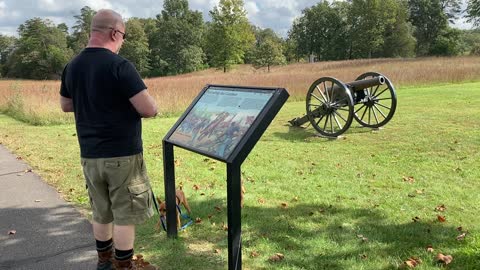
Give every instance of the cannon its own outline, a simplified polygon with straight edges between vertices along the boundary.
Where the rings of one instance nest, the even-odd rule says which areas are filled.
[[[344,83],[332,77],[323,77],[315,81],[308,90],[306,98],[306,115],[302,117],[298,117],[289,121],[290,125],[298,127],[308,122],[322,135],[328,137],[337,137],[344,133],[350,126],[354,118],[361,126],[372,128],[379,128],[389,122],[395,113],[397,102],[396,93],[393,85],[387,77],[379,73],[373,72],[368,72],[359,76],[354,82]]]

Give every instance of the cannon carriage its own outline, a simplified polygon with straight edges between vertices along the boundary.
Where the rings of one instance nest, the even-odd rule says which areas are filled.
[[[308,122],[322,135],[328,137],[337,137],[344,133],[350,126],[354,118],[361,126],[372,128],[378,128],[389,122],[395,113],[397,102],[396,93],[393,85],[388,78],[379,73],[373,72],[368,72],[359,76],[354,82],[344,83],[332,77],[323,77],[314,82],[308,90],[306,98],[306,115],[302,117],[297,117],[288,122],[294,126],[300,126]]]

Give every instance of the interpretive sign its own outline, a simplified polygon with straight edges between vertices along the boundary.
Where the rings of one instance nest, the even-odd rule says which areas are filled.
[[[282,88],[248,87],[233,86],[207,85],[201,92],[166,135],[163,141],[163,150],[165,194],[167,209],[167,235],[174,238],[177,234],[175,207],[175,182],[174,145],[227,163],[228,253],[228,270],[242,269],[241,242],[241,209],[240,204],[241,182],[241,165],[263,133],[274,118],[289,96],[286,90]]]
[[[187,111],[167,138],[168,141],[176,145],[223,161],[227,161],[241,140],[251,128],[261,113],[276,94],[282,93],[287,97],[285,89],[224,86],[220,86],[212,85],[205,88],[196,100]]]

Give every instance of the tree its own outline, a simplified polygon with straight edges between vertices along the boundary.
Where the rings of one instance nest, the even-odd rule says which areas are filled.
[[[0,34],[0,77],[4,77],[3,76],[6,72],[6,70],[4,70],[4,67],[15,48],[16,41],[17,41],[15,37],[5,36]]]
[[[386,26],[384,36],[383,53],[382,57],[415,57],[415,51],[416,41],[413,35],[413,26],[407,21],[408,15],[407,3],[403,0],[397,1],[397,5],[395,11],[392,15],[395,19],[393,23]]]
[[[432,49],[434,44],[440,37],[443,34],[449,33],[448,29],[449,27],[448,22],[456,16],[459,10],[457,7],[459,4],[459,0],[409,0],[408,2],[410,14],[410,20],[415,28],[415,36],[417,40],[417,55],[421,56],[426,55],[433,55]]]
[[[91,26],[91,22],[93,17],[96,13],[96,11],[92,9],[88,6],[84,6],[81,10],[79,15],[75,15],[74,17],[76,20],[75,25],[71,28],[73,29],[73,33],[69,40],[69,47],[73,50],[75,54],[77,54],[84,49],[87,44],[88,44]]]
[[[163,75],[183,73],[198,70],[203,68],[205,55],[201,46],[204,32],[203,18],[201,12],[189,10],[188,0],[165,0],[164,5],[164,9],[160,15],[157,15],[155,34],[151,39],[152,58],[153,60],[152,66],[158,73]]]
[[[225,73],[233,65],[243,63],[244,59],[245,53],[252,45],[255,41],[254,35],[247,18],[243,0],[220,0],[219,4],[213,8],[210,12],[212,18],[212,22],[208,30],[207,40],[208,52],[212,66],[223,69]]]
[[[397,7],[397,2],[394,0],[353,0],[348,15],[348,19],[350,27],[350,40],[349,59],[358,58],[362,58],[381,57],[383,52],[384,44],[384,35],[387,29],[395,23],[395,16],[391,15],[396,13]]]
[[[141,75],[145,76],[149,73],[150,69],[150,65],[149,60],[150,52],[147,35],[146,35],[142,24],[140,20],[136,18],[130,18],[126,23],[126,31],[129,33],[121,48],[120,55],[130,60],[135,66]]]
[[[472,23],[476,26],[480,26],[480,0],[470,0],[468,1],[467,12],[467,17],[469,22],[474,22]]]
[[[290,31],[288,36],[289,44],[295,46],[290,48],[290,53],[293,53],[297,58],[315,56],[320,60],[328,60],[343,59],[346,57],[348,37],[348,32],[346,16],[346,8],[351,4],[344,2],[335,2],[331,4],[327,1],[323,1],[314,6],[303,10],[301,17],[295,20]]]
[[[73,52],[67,47],[67,40],[64,32],[56,26],[49,20],[45,20],[38,18],[33,18],[18,27],[19,39],[17,43],[17,47],[9,59],[6,64],[8,71],[6,76],[33,79],[50,79],[59,78],[64,66],[71,57]]]
[[[283,54],[283,49],[282,45],[281,40],[277,39],[279,37],[275,36],[266,36],[259,41],[257,45],[255,50],[253,64],[255,68],[267,67],[268,72],[270,72],[270,67],[273,65],[279,65],[286,64],[286,60]]]

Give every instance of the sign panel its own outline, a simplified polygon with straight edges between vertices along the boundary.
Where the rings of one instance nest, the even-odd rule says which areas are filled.
[[[196,150],[221,159],[226,160],[249,129],[275,93],[273,90],[260,89],[238,88],[223,86],[210,86],[205,90],[203,94],[193,106],[167,140],[180,146]]]

